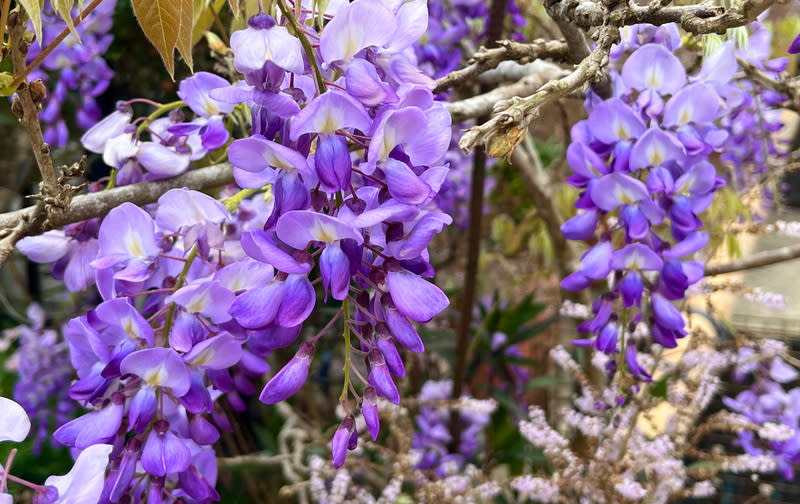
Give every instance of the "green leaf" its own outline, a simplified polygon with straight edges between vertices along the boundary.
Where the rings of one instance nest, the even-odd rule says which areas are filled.
[[[2,72],[0,75],[0,96],[9,96],[13,94],[16,90],[16,88],[10,88],[10,86],[14,80],[14,75],[9,72]]]
[[[72,35],[79,41],[81,41],[79,35],[74,26],[71,13],[74,4],[74,0],[51,0],[53,8],[60,17],[64,20]]]
[[[546,376],[541,376],[530,379],[526,384],[526,389],[531,390],[541,388],[547,388],[554,387],[560,385],[564,383],[562,377],[554,375],[544,375]]]
[[[651,384],[649,388],[650,394],[654,397],[663,399],[667,400],[667,396],[668,386],[667,388],[668,381],[668,377],[665,377],[660,380]]]
[[[194,16],[192,40],[193,45],[197,44],[203,37],[210,28],[214,21],[215,11],[218,15],[220,11],[229,0],[194,0],[195,4],[194,11]]]
[[[43,4],[43,0],[18,0],[18,2],[23,8],[32,22],[37,39],[37,41],[41,44],[43,39],[42,36],[42,16],[41,16]]]
[[[160,54],[170,75],[174,77],[174,51],[178,46],[185,59],[189,60],[184,52],[187,47],[185,39],[188,38],[191,44],[191,29],[182,28],[182,23],[186,22],[186,13],[192,13],[194,5],[194,0],[131,0],[135,15],[145,35]],[[188,15],[188,23],[192,22],[192,16]],[[179,42],[180,37],[184,39]]]

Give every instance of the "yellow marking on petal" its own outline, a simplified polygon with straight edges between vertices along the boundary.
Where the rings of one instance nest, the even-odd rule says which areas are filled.
[[[131,255],[138,258],[144,258],[145,254],[142,246],[138,239],[139,237],[135,233],[127,232],[125,239],[127,248]]]
[[[319,129],[319,132],[324,133],[331,133],[335,132],[338,128],[338,121],[334,115],[332,110],[328,110],[326,114],[323,122]]]
[[[663,150],[659,148],[652,148],[649,153],[649,160],[651,166],[657,166],[663,163],[665,158]]]
[[[163,364],[159,364],[156,368],[151,371],[145,376],[143,378],[145,382],[152,387],[159,386],[164,382],[167,377],[167,373],[165,368],[164,368]]]
[[[625,140],[629,140],[630,136],[627,130],[624,126],[624,125],[618,123],[615,130],[616,134],[620,139]]]
[[[122,322],[122,326],[124,331],[128,336],[129,338],[134,339],[138,339],[138,332],[133,321],[131,317],[126,317]]]
[[[195,357],[192,360],[192,366],[196,367],[200,367],[206,364],[211,360],[213,356],[213,352],[209,349],[205,349]]]
[[[205,309],[207,305],[207,299],[203,296],[199,296],[194,300],[186,306],[186,310],[190,313],[198,313]]]
[[[219,113],[219,109],[209,100],[205,100],[204,104],[204,108],[205,112],[209,115],[215,115]]]
[[[661,77],[657,71],[653,70],[649,73],[647,80],[647,86],[652,89],[660,88],[661,84]]]
[[[326,243],[331,243],[336,241],[335,235],[336,233],[331,229],[329,229],[327,225],[321,221],[317,220],[311,233],[315,240]]]
[[[678,122],[682,125],[687,123],[691,120],[691,115],[688,109],[689,108],[683,108]]]

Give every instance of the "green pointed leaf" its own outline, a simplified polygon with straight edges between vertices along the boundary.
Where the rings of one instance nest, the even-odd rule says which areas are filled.
[[[42,15],[43,0],[18,0],[18,2],[23,8],[31,20],[34,27],[34,31],[36,35],[37,40],[41,45],[42,37]]]
[[[81,41],[79,35],[73,23],[71,12],[74,4],[74,0],[51,0],[53,8],[60,17],[64,20],[72,35],[79,41]]]

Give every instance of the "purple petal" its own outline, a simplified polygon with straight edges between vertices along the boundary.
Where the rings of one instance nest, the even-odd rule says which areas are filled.
[[[174,176],[184,172],[189,168],[190,158],[187,154],[179,153],[174,149],[159,143],[151,142],[143,142],[139,147],[136,157],[140,164],[150,172],[156,175],[166,177]]]
[[[326,293],[331,292],[332,297],[337,300],[344,300],[348,294],[350,282],[350,265],[349,258],[335,242],[326,246],[320,256],[319,261],[320,272],[323,279],[324,288]]]
[[[191,366],[196,368],[217,369],[217,370],[230,368],[240,361],[242,354],[241,343],[228,333],[222,333],[203,341],[194,346],[191,351],[183,356],[185,362]]]
[[[691,233],[683,240],[661,254],[666,258],[671,259],[677,259],[686,255],[699,251],[707,245],[709,238],[707,233],[701,231],[697,231]]]
[[[367,387],[364,391],[364,396],[362,402],[362,413],[371,437],[375,442],[380,432],[380,419],[377,406],[377,395],[375,389],[372,387]]]
[[[387,325],[392,335],[401,345],[410,350],[417,353],[424,351],[424,344],[419,334],[411,322],[397,310],[393,308],[386,308],[384,312]]]
[[[607,211],[612,211],[622,204],[629,204],[637,202],[648,197],[648,193],[645,185],[640,181],[631,177],[617,173],[612,173],[599,179],[591,186],[591,197],[593,202],[600,208]]]
[[[380,0],[358,0],[341,8],[337,12],[333,20],[328,23],[322,33],[320,40],[320,52],[324,61],[328,63],[350,59],[361,50],[370,46],[382,46],[391,40],[392,36],[397,28],[394,15],[384,5]]]
[[[39,263],[49,263],[54,262],[67,254],[68,246],[71,240],[60,230],[50,230],[41,235],[26,237],[17,242],[16,246],[19,251],[32,261]]]
[[[281,326],[286,328],[298,326],[306,320],[314,308],[316,300],[314,289],[306,275],[293,274],[288,276],[285,282],[285,295],[276,318],[276,322]]]
[[[191,376],[189,371],[180,356],[173,350],[169,348],[151,348],[133,352],[122,360],[120,369],[123,374],[133,374],[140,377],[148,385],[154,387],[158,386],[171,388],[174,394],[179,397],[187,393],[191,384]]]
[[[240,72],[246,74],[260,71],[266,62],[270,61],[282,69],[299,74],[303,74],[305,67],[300,40],[290,34],[285,27],[276,25],[268,29],[258,29],[250,27],[243,30],[235,31],[231,36],[230,41],[234,56],[234,67]]]
[[[303,343],[298,352],[265,386],[260,395],[259,399],[266,404],[274,404],[290,397],[297,393],[305,383],[308,377],[311,359],[314,351],[313,345],[307,343]]]
[[[228,114],[233,110],[234,105],[214,100],[208,94],[214,89],[230,86],[230,83],[225,79],[217,75],[207,72],[197,72],[192,76],[181,81],[179,86],[178,95],[195,113],[201,116],[206,117],[221,113]]]
[[[694,83],[684,88],[671,97],[665,106],[664,117],[662,124],[667,127],[683,126],[690,123],[702,124],[709,123],[717,119],[720,108],[720,96],[709,86],[702,83]]]
[[[235,140],[228,149],[228,157],[231,164],[243,170],[254,172],[260,172],[267,168],[281,169],[288,172],[298,171],[303,174],[311,171],[306,158],[296,151],[285,146],[257,136],[247,138]]]
[[[635,144],[631,152],[630,163],[631,170],[637,170],[641,168],[654,167],[673,161],[680,163],[686,158],[686,152],[682,144],[671,134],[659,128],[651,128],[643,134]]]
[[[254,329],[265,327],[273,321],[284,297],[285,283],[276,281],[247,291],[237,297],[230,307],[229,312],[234,319],[245,328]]]
[[[611,267],[616,270],[647,270],[660,271],[663,265],[663,262],[656,252],[646,245],[639,243],[634,243],[626,246],[622,249],[615,251],[611,259]]]
[[[299,262],[289,253],[280,248],[272,239],[269,234],[263,231],[257,230],[243,233],[241,237],[241,243],[242,247],[247,254],[254,259],[263,263],[268,264],[280,271],[291,274],[307,274],[311,269],[313,265],[309,262]]]
[[[144,470],[148,473],[155,476],[164,476],[185,471],[191,464],[191,452],[185,441],[181,440],[170,430],[161,435],[154,430],[149,435],[142,450],[141,463]]]
[[[312,242],[332,243],[344,239],[353,239],[359,244],[363,243],[363,236],[354,228],[335,217],[307,210],[295,210],[283,214],[279,219],[276,226],[276,233],[278,238],[285,243],[299,250],[304,250]]]
[[[617,142],[638,138],[647,128],[641,119],[632,109],[619,98],[612,98],[598,105],[592,112],[588,120],[588,126],[593,136],[605,144],[613,144]]]
[[[345,93],[333,90],[315,98],[292,119],[290,138],[295,141],[304,133],[319,133],[332,134],[341,129],[352,128],[365,132],[369,131],[372,121],[361,103]]]
[[[389,292],[396,307],[404,315],[417,322],[427,322],[449,305],[449,300],[442,290],[435,285],[416,275],[405,270],[387,272],[386,280]]]
[[[646,44],[635,51],[627,60],[623,66],[621,73],[623,81],[626,86],[639,90],[653,89],[661,94],[674,94],[686,85],[686,72],[679,59],[663,46],[656,44]]]

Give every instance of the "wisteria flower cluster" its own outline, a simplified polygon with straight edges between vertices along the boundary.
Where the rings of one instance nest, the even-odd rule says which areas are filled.
[[[40,65],[30,75],[30,80],[41,79],[48,89],[40,119],[43,123],[44,140],[53,147],[65,147],[69,140],[71,127],[84,131],[95,125],[103,115],[97,99],[108,88],[114,73],[103,58],[113,39],[110,33],[117,0],[105,0],[95,9],[75,28],[80,41],[72,34],[52,52],[45,57]],[[51,1],[46,1],[42,13],[42,40],[31,46],[27,56],[29,63],[66,28],[66,23],[56,14]],[[70,108],[74,108],[74,116],[64,114]]]
[[[733,374],[734,379],[739,382],[751,380],[751,384],[735,397],[726,397],[722,400],[728,408],[746,418],[759,427],[758,431],[742,430],[738,435],[739,442],[747,454],[756,457],[768,456],[776,461],[777,469],[787,481],[794,479],[796,465],[800,460],[800,412],[797,401],[800,396],[800,388],[786,389],[800,377],[795,368],[783,361],[788,349],[784,344],[773,340],[765,340],[757,347],[746,346],[739,349]]]
[[[83,144],[116,170],[117,185],[175,175],[189,168],[190,162],[229,143],[226,120],[236,106],[252,111],[252,136],[230,142],[227,151],[240,191],[228,199],[235,216],[223,204],[199,191],[170,190],[149,211],[126,202],[101,219],[19,242],[20,249],[35,261],[52,262],[74,291],[95,284],[104,302],[69,323],[64,331],[79,380],[70,387],[70,397],[92,407],[92,411],[60,427],[54,435],[59,442],[79,450],[103,443],[114,444],[102,497],[110,502],[212,501],[218,499],[213,444],[230,424],[218,405],[221,396],[236,409],[245,408],[242,396],[256,392],[255,382],[269,370],[264,358],[273,350],[295,344],[317,301],[317,287],[323,298],[341,307],[318,334],[301,342],[294,357],[273,375],[258,396],[270,405],[296,394],[308,378],[317,342],[341,320],[344,326],[345,380],[341,400],[347,414],[330,442],[335,467],[358,442],[354,416],[359,406],[373,440],[379,434],[378,396],[398,404],[401,396],[395,381],[406,373],[398,346],[418,353],[425,347],[414,324],[427,322],[448,305],[447,296],[427,279],[435,273],[428,260],[427,243],[452,220],[432,204],[449,169],[442,161],[450,142],[450,118],[442,104],[433,100],[432,81],[416,68],[410,46],[428,26],[426,2],[417,0],[390,9],[378,0],[360,0],[337,9],[335,16],[318,35],[304,21],[259,14],[231,37],[234,66],[245,78],[233,84],[213,74],[200,73],[180,83],[181,102],[161,106],[154,115],[187,104],[197,117],[187,123],[180,114],[134,119],[129,101],[84,134]],[[365,360],[366,376],[352,363],[354,354]],[[310,37],[320,49],[308,53],[303,47]],[[356,33],[349,29],[356,23],[370,28]]]
[[[77,404],[68,397],[68,390],[71,384],[73,373],[68,347],[56,330],[47,327],[43,307],[32,302],[26,313],[31,325],[23,325],[2,331],[5,340],[18,342],[18,349],[6,363],[6,368],[16,372],[18,379],[14,386],[13,396],[16,401],[23,406],[32,423],[35,434],[33,452],[38,453],[45,442],[53,442],[52,433],[56,428],[70,419],[77,409]]]
[[[611,288],[593,303],[594,316],[578,328],[595,336],[575,343],[592,346],[610,355],[624,352],[627,367],[638,380],[650,381],[648,372],[636,363],[636,345],[630,334],[643,322],[653,342],[670,349],[686,334],[684,317],[671,301],[683,299],[687,288],[703,277],[703,264],[684,259],[704,247],[709,239],[699,215],[711,205],[715,190],[724,184],[707,156],[721,149],[729,134],[715,123],[724,115],[725,103],[717,90],[728,83],[736,67],[730,43],[706,60],[698,75],[688,78],[682,64],[668,49],[676,37],[664,36],[667,46],[650,42],[638,47],[626,60],[615,80],[615,96],[605,102],[589,97],[590,117],[574,125],[567,157],[574,172],[568,181],[582,191],[576,205],[581,211],[561,228],[567,239],[584,240],[593,237],[602,221],[600,239],[582,256],[580,269],[562,281],[563,288],[577,291],[589,287],[596,280],[609,279]],[[608,371],[613,372],[618,364],[612,362]],[[652,38],[661,32],[646,32]]]
[[[433,470],[441,477],[459,472],[479,451],[483,445],[482,434],[496,406],[495,400],[479,400],[464,395],[459,401],[459,407],[454,410],[463,429],[457,453],[451,453],[450,446],[452,439],[449,428],[451,409],[435,405],[437,401],[446,401],[452,397],[452,380],[426,381],[417,397],[421,403],[420,412],[415,418],[417,430],[412,440],[412,448],[421,454],[417,468]]]

